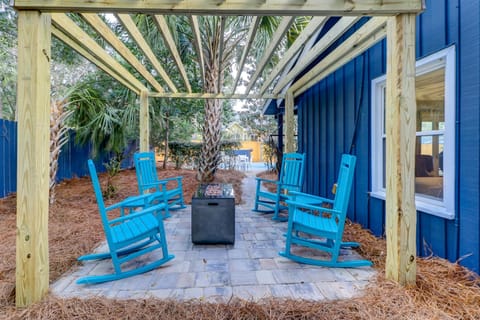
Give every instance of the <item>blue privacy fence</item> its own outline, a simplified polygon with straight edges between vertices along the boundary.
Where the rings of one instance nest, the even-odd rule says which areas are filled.
[[[16,122],[0,119],[0,199],[11,193],[16,191],[17,167],[17,126]],[[90,144],[83,146],[76,145],[74,142],[74,133],[70,132],[71,136],[68,143],[62,149],[59,160],[59,168],[57,174],[57,181],[88,175],[87,161],[91,156],[92,148]],[[125,152],[127,157],[122,163],[122,168],[133,167],[132,154],[137,150],[137,143],[131,143]],[[99,172],[105,171],[103,163],[107,163],[111,156],[111,153],[104,153],[95,159],[95,163]]]
[[[0,168],[0,198],[1,198],[10,193],[16,191],[16,169],[17,165],[16,161],[17,147],[17,123],[0,119],[0,159],[1,163]]]

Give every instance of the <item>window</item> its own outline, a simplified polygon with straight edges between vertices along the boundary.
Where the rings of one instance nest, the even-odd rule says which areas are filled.
[[[454,204],[455,200],[455,90],[456,83],[455,58],[455,47],[452,46],[420,60],[416,63],[416,101],[417,105],[416,120],[415,189],[417,210],[451,219],[455,216]],[[385,115],[385,97],[386,75],[372,80],[372,196],[383,199],[385,198],[385,158],[386,154]]]

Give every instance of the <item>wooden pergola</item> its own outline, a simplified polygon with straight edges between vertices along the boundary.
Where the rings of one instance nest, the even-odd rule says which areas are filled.
[[[48,292],[49,284],[48,230],[50,77],[51,34],[61,40],[119,82],[140,96],[140,148],[147,151],[149,143],[148,97],[165,98],[224,99],[285,99],[286,149],[292,151],[294,98],[387,36],[387,75],[386,130],[387,134],[386,193],[387,277],[403,284],[414,284],[416,276],[416,213],[414,195],[415,103],[415,16],[425,8],[422,0],[133,0],[16,0],[13,5],[18,12],[18,82],[17,87],[18,129],[16,277],[16,306],[26,306],[39,300]],[[239,71],[232,91],[213,93],[193,92],[177,49],[165,20],[166,14],[187,15],[194,35],[200,74],[204,75],[198,16],[204,15],[249,15],[253,17],[239,65]],[[134,13],[148,14],[153,17],[183,80],[182,93],[165,71],[130,16]],[[237,93],[237,84],[258,27],[259,18],[266,15],[282,16],[282,21],[256,67],[256,72],[250,79],[245,93]],[[265,67],[279,45],[295,16],[313,16],[307,27],[268,74],[264,74]],[[155,74],[151,73],[115,34],[98,14],[113,13],[155,69]],[[141,79],[135,77],[65,14],[78,13],[137,72]],[[284,71],[290,62],[331,16],[343,16],[297,63],[293,69]],[[299,74],[347,31],[362,15],[373,17],[300,78]]]

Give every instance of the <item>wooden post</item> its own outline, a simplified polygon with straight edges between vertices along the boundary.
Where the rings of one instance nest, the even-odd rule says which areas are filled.
[[[285,141],[286,139],[285,148],[285,152],[288,153],[295,152],[294,135],[295,135],[294,128],[294,99],[292,91],[287,91],[285,98]]]
[[[140,124],[139,122],[140,128],[140,151],[145,152],[149,151],[149,127],[150,123],[149,114],[148,95],[148,91],[142,90],[140,93]]]
[[[387,245],[386,277],[403,285],[414,285],[416,281],[416,218],[415,195],[415,167],[416,111],[415,84],[415,28],[416,18],[414,14],[401,14],[389,19],[387,25],[387,69],[386,92],[386,234]]]
[[[17,162],[17,217],[16,250],[16,305],[20,307],[27,306],[38,301],[48,292],[49,284],[48,222],[49,202],[49,167],[50,111],[50,78],[51,18],[49,14],[45,14],[35,11],[18,11],[18,69],[17,92],[18,121]]]

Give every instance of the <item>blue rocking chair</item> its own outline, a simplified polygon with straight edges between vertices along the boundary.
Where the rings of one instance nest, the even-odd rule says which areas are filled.
[[[288,199],[291,192],[300,190],[302,186],[304,177],[305,154],[295,153],[285,153],[282,158],[282,166],[280,172],[279,181],[260,178],[256,178],[257,182],[255,199],[255,203],[253,211],[265,213],[274,213],[272,220],[285,221],[288,219],[279,216],[279,212],[288,208],[284,203]],[[275,184],[275,192],[271,192],[264,190],[261,186],[263,182]],[[268,208],[266,209],[259,209],[260,206]]]
[[[121,279],[143,273],[154,269],[173,259],[174,255],[169,254],[164,229],[163,220],[155,216],[156,213],[165,209],[166,205],[162,202],[152,206],[147,205],[148,200],[148,196],[142,196],[130,197],[123,201],[110,206],[106,208],[103,198],[100,185],[93,160],[88,160],[88,166],[98,206],[109,251],[102,253],[96,253],[82,256],[77,259],[80,261],[106,259],[111,259],[114,267],[114,273],[110,274],[89,276],[81,278],[77,280],[77,284],[86,284],[106,282]],[[122,264],[132,260],[157,249],[162,249],[162,258],[139,267],[134,266],[127,269],[122,269]],[[138,211],[126,210],[132,208],[131,203],[136,201],[138,203],[145,202],[144,208]],[[119,210],[119,214],[115,217],[112,216],[112,211]]]
[[[278,253],[282,256],[301,263],[330,267],[350,267],[371,266],[372,262],[368,260],[357,260],[339,259],[342,247],[358,247],[360,243],[354,242],[342,242],[342,239],[354,173],[356,156],[343,154],[341,162],[335,196],[333,200],[298,192],[292,192],[291,200],[286,201],[289,208],[289,214],[288,229],[286,235],[286,246],[285,251]],[[292,243],[302,246],[319,250],[327,253],[331,260],[320,259],[296,255],[291,252]]]
[[[164,219],[170,216],[169,210],[175,210],[185,208],[183,193],[182,176],[172,177],[173,178],[158,179],[154,152],[141,152],[134,155],[134,160],[138,185],[140,194],[151,194],[150,198],[149,198],[152,203],[164,202],[169,203],[164,212]]]

